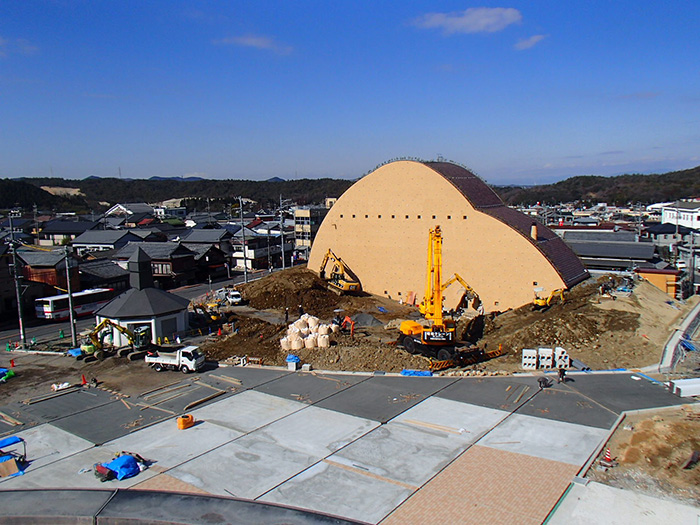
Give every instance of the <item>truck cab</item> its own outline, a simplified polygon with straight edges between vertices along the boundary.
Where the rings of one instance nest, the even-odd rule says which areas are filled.
[[[146,355],[145,360],[155,371],[159,372],[165,370],[179,370],[184,373],[188,373],[192,371],[198,371],[202,369],[206,359],[197,346],[188,346],[183,348],[171,351],[165,351],[161,349],[155,352],[150,352]]]

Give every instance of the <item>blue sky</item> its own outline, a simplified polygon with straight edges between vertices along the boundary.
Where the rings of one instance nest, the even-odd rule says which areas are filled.
[[[467,165],[490,183],[545,183],[575,175],[662,172],[700,166],[700,4],[697,0],[656,2],[584,0],[490,2],[418,1],[135,1],[0,1],[0,177],[47,176],[82,178],[92,175],[134,177],[198,175],[209,178],[329,177],[356,178],[393,157],[445,158]]]

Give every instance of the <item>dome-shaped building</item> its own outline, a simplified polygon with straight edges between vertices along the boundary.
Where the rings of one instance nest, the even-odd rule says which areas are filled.
[[[479,295],[485,311],[502,311],[532,302],[535,295],[546,296],[553,290],[571,287],[590,276],[574,252],[552,231],[521,212],[508,207],[484,181],[463,167],[445,162],[396,161],[382,166],[358,181],[342,195],[328,213],[316,236],[309,259],[309,268],[317,272],[328,249],[332,249],[359,279],[364,291],[406,301],[412,292],[416,294],[416,303],[422,299],[425,283],[429,230],[439,224],[443,237],[443,281],[458,273]],[[462,296],[463,288],[456,282],[445,291],[445,308],[455,308]]]

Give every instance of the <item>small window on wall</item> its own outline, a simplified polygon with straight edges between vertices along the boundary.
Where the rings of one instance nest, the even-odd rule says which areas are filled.
[[[369,215],[366,214],[365,217],[366,219],[369,218]]]
[[[409,219],[409,215],[407,215],[406,214],[405,219]]]
[[[381,219],[382,217],[382,215],[378,215],[378,219]]]
[[[435,220],[436,219],[436,215],[432,215],[432,219]]]
[[[421,219],[421,215],[419,215],[418,214],[417,219]]]
[[[467,220],[467,216],[465,214],[463,217],[463,220]]]
[[[448,215],[447,218],[449,221],[451,219],[451,215]]]
[[[395,215],[392,215],[391,218],[394,219],[395,219]]]
[[[356,215],[354,214],[353,213],[352,218],[356,218]]]
[[[344,216],[343,214],[340,214],[340,215],[341,220]]]

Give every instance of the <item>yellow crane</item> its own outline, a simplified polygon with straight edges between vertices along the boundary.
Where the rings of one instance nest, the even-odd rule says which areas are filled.
[[[419,306],[419,310],[429,322],[430,326],[426,327],[415,321],[409,320],[402,322],[400,326],[399,342],[410,354],[422,353],[436,358],[441,361],[450,359],[454,356],[455,334],[455,321],[451,318],[445,318],[443,314],[443,292],[446,286],[442,282],[442,234],[439,224],[434,229],[430,229],[428,241],[428,251],[425,296]]]
[[[324,257],[320,267],[319,274],[322,279],[327,280],[329,288],[340,295],[344,293],[356,293],[361,291],[361,286],[359,280],[355,278],[340,257],[339,257],[329,248]],[[327,279],[325,269],[329,262],[334,263],[328,278]]]

